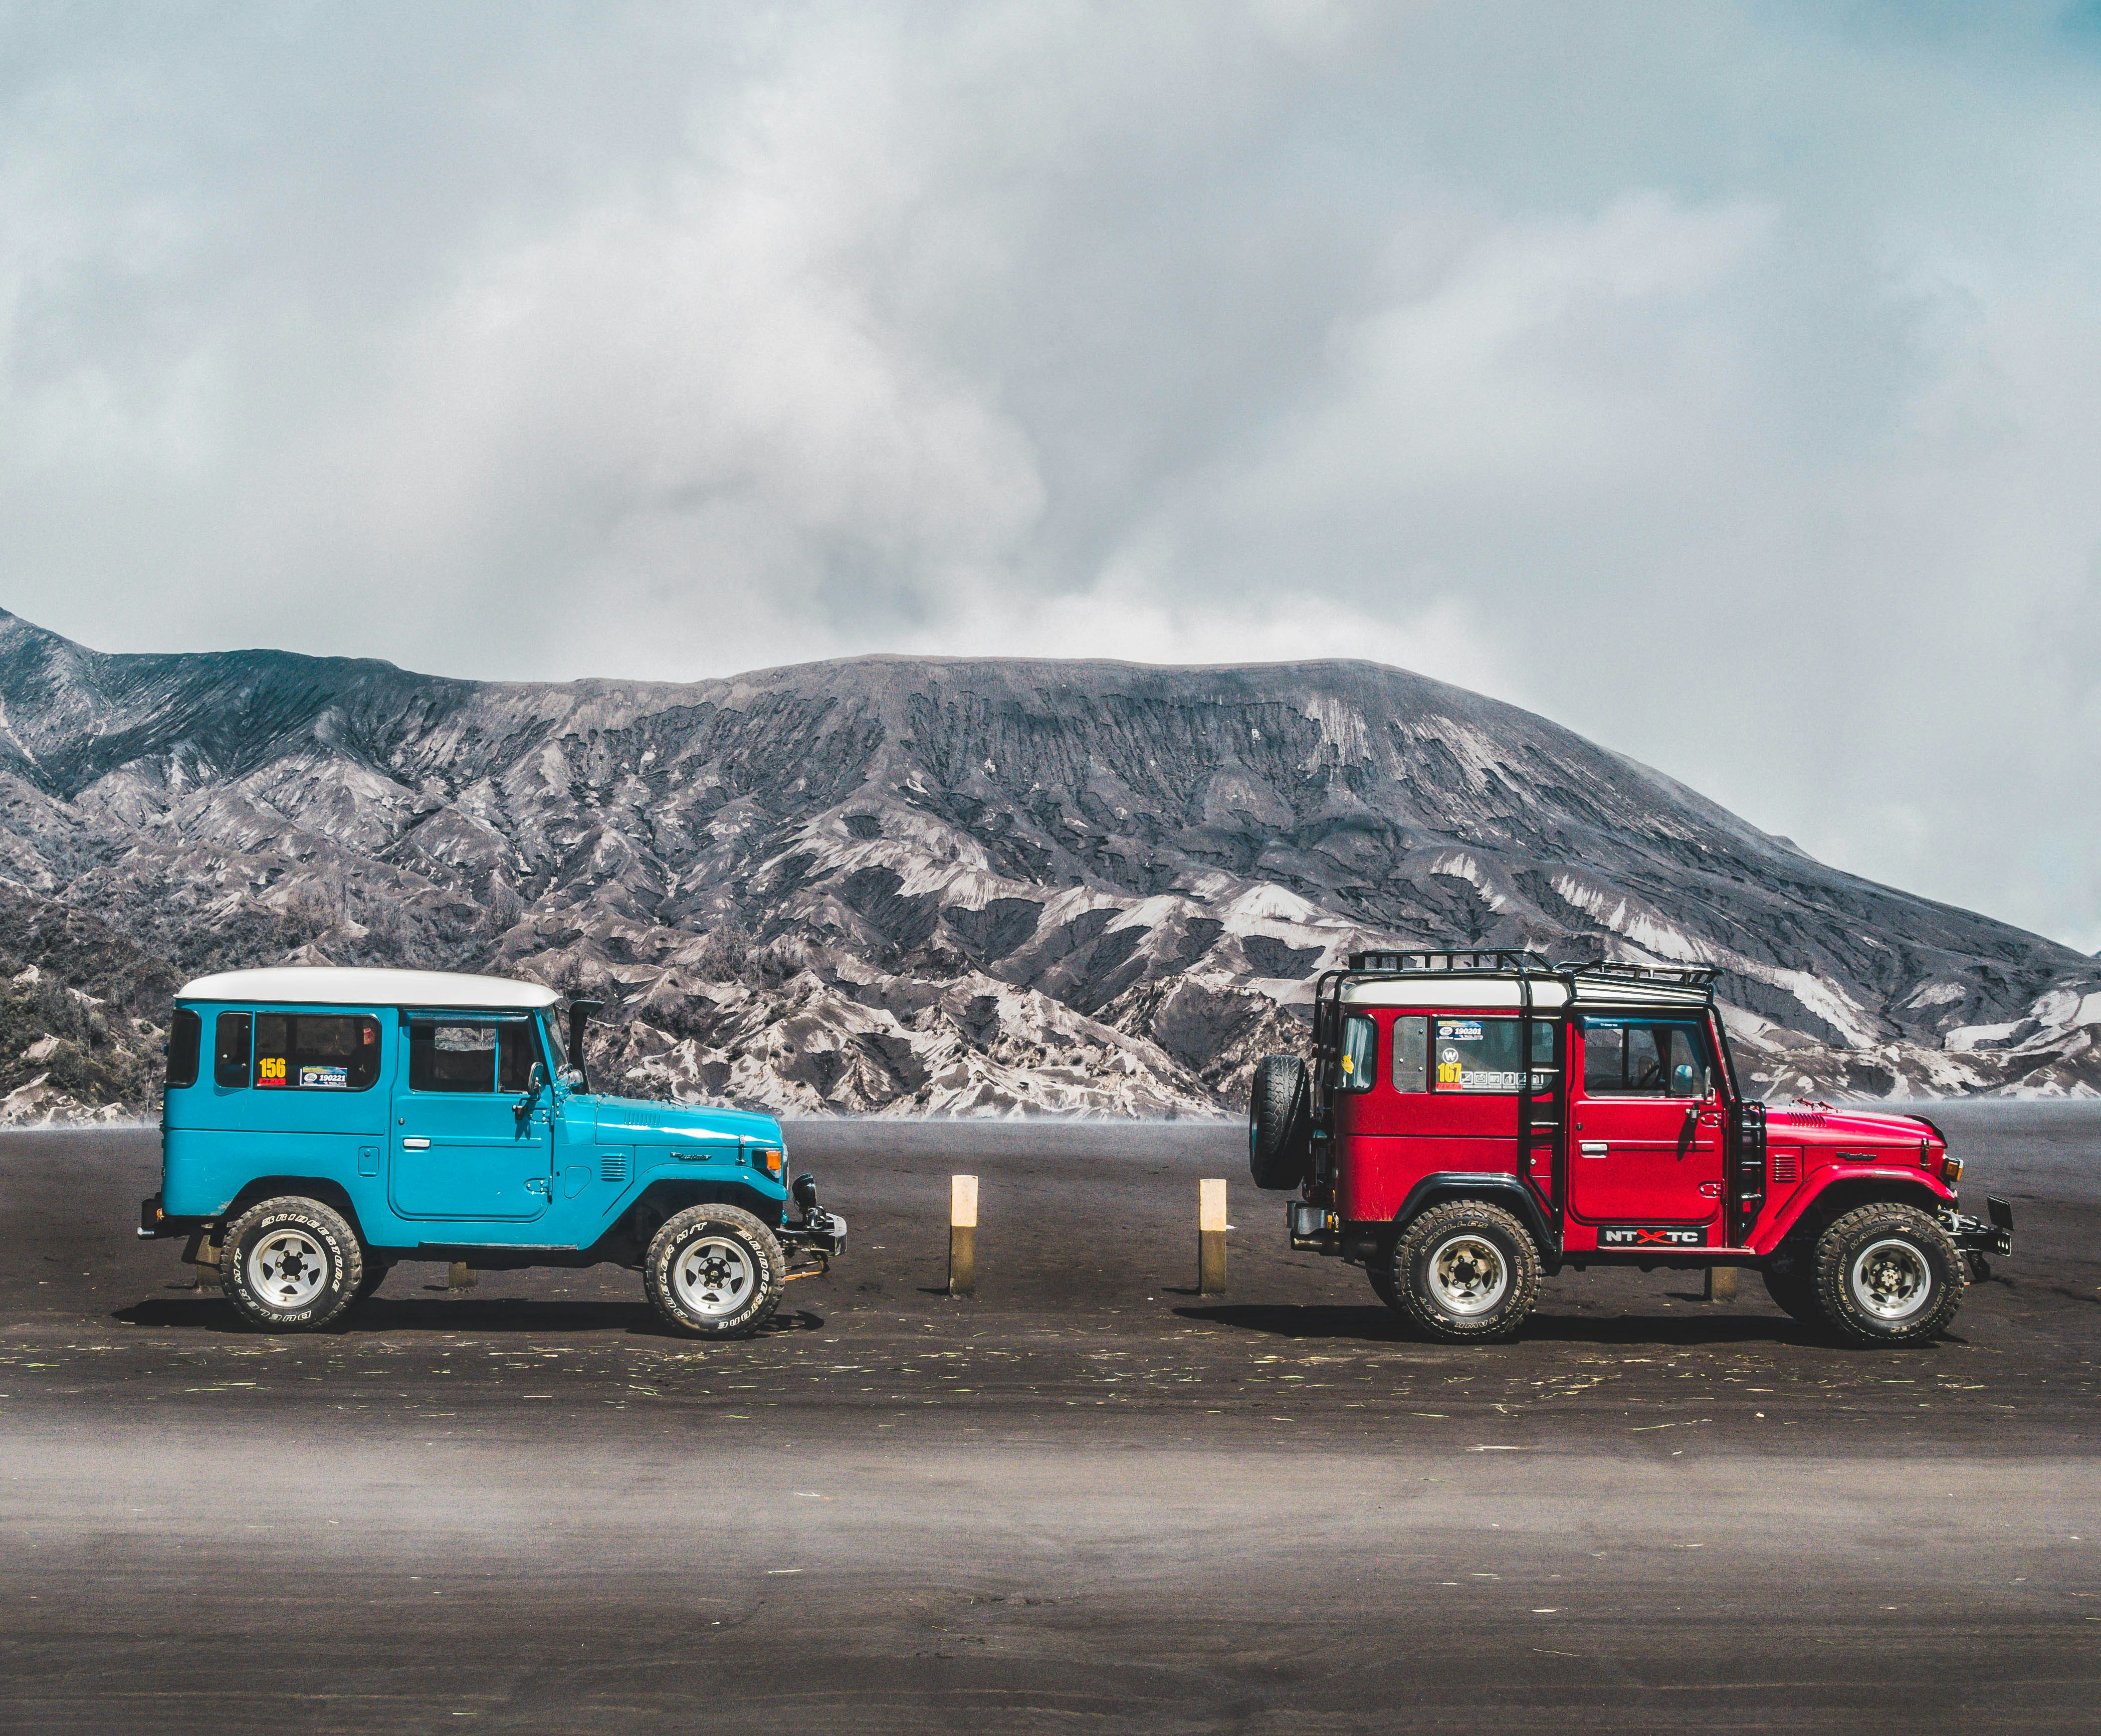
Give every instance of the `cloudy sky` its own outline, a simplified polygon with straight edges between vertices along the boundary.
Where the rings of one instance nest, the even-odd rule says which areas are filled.
[[[983,6],[69,5],[0,5],[0,605],[105,650],[273,646],[485,677],[695,676],[866,650],[1246,661],[1345,654],[1394,662],[1513,700],[1667,771],[1833,863],[2096,948],[2101,936],[2101,7],[2037,5],[1351,5],[1322,0]]]

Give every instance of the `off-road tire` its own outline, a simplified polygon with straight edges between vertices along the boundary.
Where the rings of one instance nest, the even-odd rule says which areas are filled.
[[[1298,1188],[1305,1178],[1311,1149],[1311,1090],[1304,1062],[1294,1055],[1273,1054],[1258,1061],[1251,1082],[1250,1111],[1250,1168],[1256,1186],[1267,1190],[1283,1190]]]
[[[705,1204],[679,1212],[665,1221],[649,1243],[644,1266],[647,1295],[661,1317],[677,1331],[695,1336],[720,1339],[747,1336],[758,1331],[776,1310],[785,1289],[787,1260],[774,1234],[756,1216],[733,1206]]]
[[[1761,1276],[1771,1300],[1798,1323],[1822,1329],[1827,1323],[1817,1299],[1812,1260],[1814,1249],[1798,1241],[1781,1249],[1761,1270]]]
[[[1368,1261],[1365,1270],[1369,1282],[1375,1294],[1386,1306],[1398,1312],[1402,1311],[1400,1303],[1394,1286],[1395,1274],[1391,1251],[1374,1253]]]
[[[1537,1251],[1522,1224],[1509,1212],[1484,1202],[1462,1199],[1431,1207],[1407,1226],[1392,1249],[1389,1266],[1399,1311],[1424,1334],[1449,1342],[1481,1342],[1507,1338],[1520,1327],[1537,1304],[1540,1274]],[[1479,1305],[1458,1300],[1471,1287],[1475,1289]]]
[[[228,1226],[221,1241],[220,1286],[245,1321],[268,1332],[285,1332],[313,1331],[334,1321],[356,1299],[365,1274],[363,1249],[347,1221],[331,1207],[307,1197],[285,1196],[259,1201]]]
[[[392,1269],[395,1261],[380,1259],[369,1252],[365,1256],[364,1272],[353,1297],[353,1304],[363,1303],[378,1290]]]
[[[1835,1330],[1856,1342],[1888,1345],[1928,1342],[1945,1329],[1960,1306],[1966,1280],[1962,1255],[1944,1229],[1929,1213],[1913,1206],[1882,1202],[1862,1207],[1837,1218],[1817,1240],[1813,1270],[1816,1295],[1825,1319]],[[1908,1295],[1902,1286],[1906,1275],[1924,1292]],[[1880,1294],[1889,1300],[1880,1306],[1871,1299]]]

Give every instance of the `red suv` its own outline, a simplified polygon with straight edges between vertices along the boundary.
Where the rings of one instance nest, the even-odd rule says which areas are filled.
[[[1258,1186],[1298,1190],[1287,1213],[1292,1245],[1363,1265],[1378,1295],[1435,1337],[1486,1340],[1512,1333],[1535,1305],[1540,1275],[1594,1266],[1756,1267],[1776,1302],[1796,1319],[1875,1344],[1921,1343],[1947,1327],[1971,1275],[1988,1276],[1988,1253],[2011,1253],[2011,1208],[1992,1198],[1989,1224],[1959,1213],[1954,1184],[1962,1168],[1939,1129],[1921,1115],[1842,1112],[1816,1103],[1772,1110],[1742,1095],[1714,995],[1714,970],[1601,964],[1550,965],[1533,952],[1360,952],[1316,984],[1312,1062],[1275,1054],[1258,1063],[1250,1107],[1250,1163]]]

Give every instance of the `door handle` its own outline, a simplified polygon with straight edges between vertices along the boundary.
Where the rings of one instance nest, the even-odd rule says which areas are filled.
[[[427,1137],[405,1137],[401,1142],[403,1150],[418,1151],[428,1149],[431,1142]]]
[[[1584,1141],[1580,1142],[1580,1154],[1584,1156],[1597,1157],[1608,1155],[1608,1142],[1603,1141]]]

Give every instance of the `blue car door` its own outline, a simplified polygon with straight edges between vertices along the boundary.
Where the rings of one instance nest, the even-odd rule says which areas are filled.
[[[542,1058],[531,1018],[488,1013],[414,1012],[404,1014],[405,1067],[397,1076],[389,1179],[390,1203],[399,1217],[447,1226],[431,1240],[474,1241],[473,1226],[485,1226],[487,1239],[511,1240],[548,1211],[551,1199],[551,1151],[547,1089],[529,1090],[532,1067]]]

